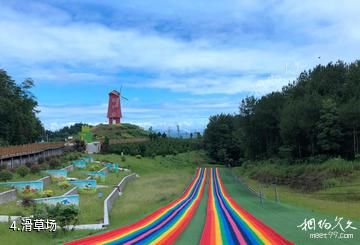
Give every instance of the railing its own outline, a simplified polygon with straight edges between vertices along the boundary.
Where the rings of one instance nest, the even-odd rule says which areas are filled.
[[[119,196],[120,192],[122,192],[123,189],[127,183],[135,178],[136,178],[136,173],[133,173],[123,178],[121,181],[113,190],[104,201],[104,224],[102,225],[106,226],[109,225],[109,212],[114,202]]]

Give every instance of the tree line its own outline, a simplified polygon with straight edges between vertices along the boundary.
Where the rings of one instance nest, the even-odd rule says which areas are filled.
[[[27,79],[18,85],[7,73],[5,70],[0,69],[0,145],[13,145],[31,143],[40,140],[42,135],[43,135],[44,129],[37,115],[37,101],[30,91],[30,90],[34,85],[33,79]]]
[[[74,124],[69,126],[65,126],[62,128],[58,130],[54,131],[46,130],[46,135],[48,140],[51,141],[63,141],[69,137],[70,136],[74,136],[79,134],[80,131],[81,133],[82,126],[89,126],[88,124],[82,123],[76,123]]]
[[[134,155],[132,156],[140,155],[143,157],[154,157],[157,155],[164,155],[181,153],[201,149],[202,145],[201,140],[197,139],[184,139],[172,138],[164,137],[160,136],[148,141],[135,143],[113,144],[109,145],[104,152],[119,154]]]
[[[360,113],[360,60],[349,64],[339,61],[325,65],[318,65],[311,70],[302,72],[295,81],[283,87],[282,91],[269,93],[259,98],[252,96],[247,97],[241,101],[238,114],[223,114],[211,116],[204,134],[204,144],[207,151],[214,160],[228,164],[238,165],[247,160],[256,160],[276,157],[291,160],[302,160],[310,158],[326,158],[332,156],[341,156],[350,160],[359,155]]]

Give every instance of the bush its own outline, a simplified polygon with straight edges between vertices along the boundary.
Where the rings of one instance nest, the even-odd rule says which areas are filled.
[[[126,161],[126,158],[123,154],[121,157],[121,161],[124,162]]]
[[[11,168],[8,170],[12,173],[16,173],[16,168]]]
[[[58,186],[62,189],[67,189],[70,185],[68,181],[64,181],[59,183],[58,182]]]
[[[325,180],[323,184],[324,189],[325,188],[329,188],[334,187],[340,185],[340,182],[337,180],[333,178],[331,178],[326,180]]]
[[[29,193],[29,194],[23,196],[22,200],[21,201],[22,206],[27,207],[32,206],[34,203],[33,196],[34,198],[33,193]]]
[[[40,172],[40,166],[38,165],[32,165],[30,169],[30,171],[32,174],[36,174]]]
[[[61,165],[60,161],[56,158],[52,158],[52,159],[47,162],[49,162],[49,166],[51,169],[55,169],[61,166]]]
[[[46,190],[42,192],[41,196],[44,197],[49,197],[53,196],[53,191],[51,190]]]
[[[44,161],[44,157],[43,159],[42,157],[38,159],[38,164],[40,164],[44,163],[45,159]]]
[[[0,180],[3,181],[7,181],[12,179],[13,178],[13,174],[11,172],[7,170],[4,170],[0,171]]]
[[[120,144],[113,144],[109,146],[109,153],[113,153],[120,154],[123,152],[125,154],[134,156],[138,155],[142,155],[144,157],[149,157],[153,154],[158,155],[163,155],[172,154],[176,151],[180,153],[201,149],[201,141],[196,139],[185,139],[163,138],[158,138],[149,141],[143,142],[132,143]]]
[[[141,159],[143,157],[141,155],[137,155],[135,156],[137,159]]]
[[[88,164],[87,167],[90,171],[97,171],[101,169],[102,167],[102,165],[95,163],[91,163],[93,164]]]
[[[75,225],[78,223],[79,209],[79,208],[74,205],[69,205],[59,204],[59,203],[55,205],[50,205],[42,204],[36,205],[33,212],[34,214],[34,218],[37,219],[52,219],[56,220],[57,224],[65,233],[65,226],[70,225]]]
[[[40,165],[40,169],[43,170],[48,170],[49,168],[49,166],[47,162],[44,162],[44,163]]]
[[[18,175],[19,174],[21,177],[25,177],[28,173],[29,175],[30,169],[28,167],[24,166],[20,166],[16,171]]]

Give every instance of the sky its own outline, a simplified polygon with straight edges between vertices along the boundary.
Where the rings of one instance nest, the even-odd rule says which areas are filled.
[[[360,2],[355,0],[342,1],[294,0],[221,0],[145,0],[97,1],[93,0],[14,1],[0,1],[0,69],[5,69],[12,78],[19,82],[30,77],[36,82],[32,92],[38,101],[39,116],[46,129],[54,130],[78,122],[94,124],[105,123],[109,91],[122,88],[122,95],[129,99],[122,101],[123,122],[133,123],[145,128],[151,127],[161,130],[176,130],[176,125],[187,131],[202,131],[207,125],[209,116],[221,113],[237,113],[240,101],[246,96],[261,96],[272,91],[277,91],[296,78],[301,71],[308,70],[318,64],[340,61],[351,62],[359,58],[360,50]]]

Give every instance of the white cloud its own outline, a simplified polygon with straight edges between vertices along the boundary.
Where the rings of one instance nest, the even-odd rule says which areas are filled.
[[[144,33],[135,29],[114,29],[98,23],[74,21],[63,11],[51,7],[53,15],[46,18],[33,15],[28,15],[5,5],[0,11],[0,27],[5,35],[0,40],[1,64],[9,64],[27,67],[31,70],[33,66],[41,66],[43,70],[28,72],[27,75],[39,80],[73,82],[88,80],[93,81],[114,80],[115,73],[124,68],[133,68],[165,74],[200,72],[204,74],[210,73],[234,73],[251,74],[266,73],[281,77],[284,76],[284,68],[287,64],[295,62],[307,64],[306,69],[317,63],[316,56],[323,56],[322,62],[340,59],[350,60],[356,57],[354,51],[360,51],[359,47],[353,45],[350,52],[344,52],[345,47],[349,44],[359,43],[360,31],[355,23],[359,16],[353,8],[336,5],[326,4],[326,6],[316,4],[290,2],[278,2],[271,7],[276,18],[283,18],[281,25],[285,28],[299,28],[299,32],[304,32],[304,39],[312,36],[313,40],[306,40],[305,44],[293,45],[283,41],[294,37],[278,34],[275,40],[260,39],[250,43],[228,46],[213,40],[203,38],[187,41],[160,35],[156,33]],[[196,77],[188,79],[184,84],[193,83],[189,88],[193,89],[228,93],[232,91],[237,92],[242,88],[263,88],[251,84],[257,79],[249,75],[249,81],[243,76],[232,81],[222,81],[225,85],[223,90],[215,87],[211,80],[200,80]],[[247,3],[239,5],[246,8],[240,13],[262,11],[261,3],[253,4]],[[170,85],[166,82],[161,81],[151,86],[168,88],[170,86],[182,91],[187,91],[176,81]],[[231,7],[240,7],[235,2],[228,2],[227,12]],[[318,22],[324,22],[325,24],[314,30]],[[179,7],[185,8],[187,4],[183,4]],[[211,11],[207,14],[216,14]],[[72,70],[66,71],[64,67]],[[221,76],[215,79],[220,80]],[[62,68],[53,68],[57,66]]]
[[[243,92],[248,93],[253,93],[257,95],[262,95],[274,91],[279,91],[285,85],[295,79],[295,76],[288,75],[284,76],[267,76],[264,78],[259,78],[254,75],[252,76],[233,77],[229,76],[216,76],[212,78],[210,77],[202,76],[187,78],[166,77],[158,80],[152,80],[151,82],[144,84],[126,84],[129,86],[140,87],[166,88],[176,92],[185,92],[198,95],[217,94],[235,94]]]
[[[154,125],[165,127],[179,123],[196,127],[206,124],[208,116],[219,112],[231,113],[237,110],[237,103],[242,98],[228,99],[235,95],[251,94],[260,95],[279,89],[295,78],[302,70],[310,68],[319,63],[323,64],[340,59],[351,62],[360,54],[359,2],[354,0],[343,2],[334,0],[324,1],[290,1],[233,0],[215,1],[203,0],[195,1],[123,1],[119,2],[75,1],[77,8],[69,7],[67,2],[59,0],[55,3],[29,2],[26,6],[20,1],[5,1],[0,4],[0,26],[2,33],[0,40],[0,66],[18,77],[32,77],[38,83],[63,83],[67,85],[74,83],[115,83],[121,80],[129,86],[144,88],[158,88],[197,96],[202,99],[190,101],[174,101],[147,107],[145,97],[138,100],[146,106],[124,106],[124,120],[132,121],[145,126]],[[94,105],[42,105],[40,115],[49,128],[56,128],[74,121],[94,122],[106,121],[106,104]],[[135,76],[126,77],[126,71],[151,74],[151,76]],[[206,101],[211,94],[226,96],[224,99]],[[100,8],[90,12],[85,5],[89,2]],[[108,12],[100,12],[101,5],[107,5]]]

